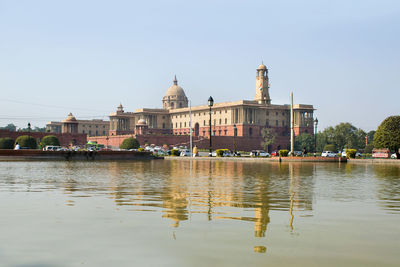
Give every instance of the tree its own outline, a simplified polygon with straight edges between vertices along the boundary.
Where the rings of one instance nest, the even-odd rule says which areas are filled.
[[[139,141],[138,143],[137,139],[131,137],[126,139],[125,139],[120,146],[121,149],[138,149],[140,146]]]
[[[14,132],[16,131],[16,126],[13,124],[8,124],[8,125],[4,127],[0,127],[0,129],[8,130]]]
[[[351,124],[349,123],[341,123],[336,126],[335,125],[334,132],[333,143],[335,144],[337,148],[341,150],[345,147],[350,148],[356,148],[358,144],[357,137],[357,131],[358,129]]]
[[[335,152],[336,150],[336,146],[333,144],[326,144],[323,149],[323,151],[330,151]]]
[[[275,143],[276,137],[277,135],[275,131],[271,128],[263,128],[261,133],[264,140],[261,144],[266,152],[269,152],[269,146]]]
[[[48,146],[58,146],[60,145],[59,141],[57,137],[53,135],[49,135],[44,137],[43,137],[40,143],[40,144],[42,148]]]
[[[296,151],[302,151],[305,147],[306,151],[313,151],[314,149],[314,136],[308,133],[303,133],[302,135],[296,136],[294,146]]]
[[[390,116],[383,121],[378,128],[375,134],[373,143],[375,148],[387,148],[398,153],[398,149],[400,148],[400,116]]]
[[[37,148],[37,144],[35,139],[33,137],[26,135],[22,135],[24,136],[20,136],[16,139],[15,144],[17,143],[19,144],[21,148],[25,147],[33,149],[35,149]]]
[[[7,138],[0,138],[0,149],[13,149],[14,147],[14,140],[11,138],[5,137]]]
[[[327,136],[325,132],[318,132],[316,135],[316,150],[320,152],[324,150],[324,147],[327,143]]]

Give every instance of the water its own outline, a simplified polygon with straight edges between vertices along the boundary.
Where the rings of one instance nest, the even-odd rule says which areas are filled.
[[[152,161],[96,162],[0,162],[0,266],[267,266],[398,266],[400,258],[400,165],[327,164],[273,163],[222,161],[157,160]]]

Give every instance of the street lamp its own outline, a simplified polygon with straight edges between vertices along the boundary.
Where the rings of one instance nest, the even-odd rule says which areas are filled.
[[[234,131],[233,146],[234,155],[236,155],[236,143],[237,127],[235,123],[233,126]]]
[[[106,141],[106,147],[108,150],[108,145],[109,137],[107,134]]]
[[[212,128],[211,123],[212,120],[211,115],[212,117],[211,113],[211,109],[214,103],[214,101],[211,95],[208,100],[209,112],[209,155],[211,158],[212,154],[212,131],[211,126]]]
[[[314,121],[315,128],[314,139],[314,156],[316,156],[316,140],[317,130],[318,120],[317,117]]]

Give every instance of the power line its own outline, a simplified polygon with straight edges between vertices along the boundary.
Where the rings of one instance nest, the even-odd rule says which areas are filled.
[[[28,105],[44,107],[60,109],[66,110],[65,109],[79,110],[94,111],[99,111],[101,110],[93,109],[81,108],[68,106],[52,105],[35,103],[22,101],[18,100],[8,99],[0,99],[0,101],[4,102],[8,102],[21,104]],[[102,110],[101,112],[103,112]]]

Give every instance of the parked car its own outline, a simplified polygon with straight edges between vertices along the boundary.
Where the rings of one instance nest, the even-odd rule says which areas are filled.
[[[342,158],[343,157],[347,157],[347,154],[345,149],[344,148],[342,152],[338,152],[341,153]]]
[[[396,153],[394,153],[391,155],[391,159],[397,159],[397,157]]]
[[[323,157],[336,157],[337,155],[337,153],[330,151],[323,151],[321,155]]]
[[[62,147],[60,146],[51,146],[49,145],[45,147],[44,150],[47,151],[61,151]]]
[[[181,151],[180,156],[183,157],[191,157],[191,155],[190,150],[186,149],[182,150]]]
[[[356,152],[355,157],[362,157],[362,153],[358,152]]]
[[[279,154],[280,153],[276,150],[272,152],[271,155],[272,156],[278,156]]]

